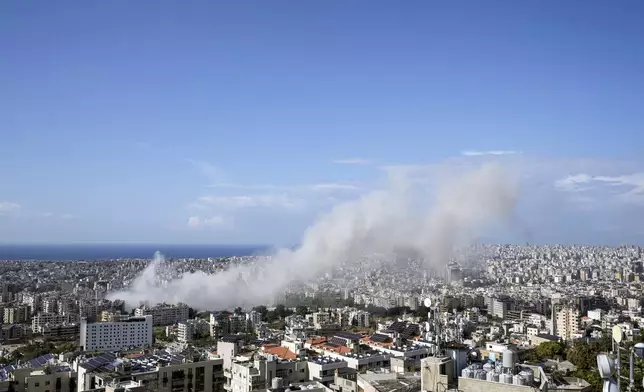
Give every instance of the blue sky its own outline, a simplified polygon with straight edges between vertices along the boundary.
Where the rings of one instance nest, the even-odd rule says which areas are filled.
[[[399,165],[458,164],[497,158],[524,170],[527,195],[520,211],[535,240],[554,242],[636,242],[644,237],[644,168],[639,157],[644,148],[644,3],[635,0],[616,3],[593,1],[326,1],[164,2],[144,1],[114,1],[0,2],[0,242],[147,241],[179,243],[293,243],[319,213],[344,200],[359,196],[379,183],[384,167]]]

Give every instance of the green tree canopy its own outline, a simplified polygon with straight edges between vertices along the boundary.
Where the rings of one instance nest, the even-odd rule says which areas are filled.
[[[566,346],[563,342],[553,341],[550,341],[542,343],[535,348],[535,353],[537,357],[541,360],[550,358],[554,358],[558,356],[562,356],[566,354],[565,350]]]
[[[308,307],[304,306],[298,306],[296,309],[296,314],[301,315],[299,316],[304,316],[309,313],[309,311]]]

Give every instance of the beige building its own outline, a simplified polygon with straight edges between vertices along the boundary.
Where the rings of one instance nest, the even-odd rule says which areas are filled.
[[[554,335],[560,336],[564,340],[572,340],[575,334],[579,333],[580,327],[580,321],[581,315],[578,310],[568,307],[564,307],[555,312],[555,318],[554,323],[555,327],[555,331]]]
[[[153,326],[164,326],[176,324],[188,320],[189,316],[189,307],[185,304],[180,303],[176,305],[164,304],[159,304],[153,307],[143,306],[135,309],[135,316],[141,317],[147,315],[153,315]]]
[[[61,315],[53,313],[40,313],[33,317],[32,322],[32,331],[35,333],[43,333],[44,327],[49,326],[68,325],[72,321],[69,315]]]
[[[5,317],[3,319],[5,324],[15,324],[22,323],[26,322],[29,318],[30,308],[27,305],[21,306],[8,307],[4,308],[3,316]]]

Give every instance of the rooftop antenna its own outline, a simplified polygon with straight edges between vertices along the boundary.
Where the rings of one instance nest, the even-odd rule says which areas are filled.
[[[428,309],[428,320],[426,324],[426,327],[429,331],[434,336],[437,353],[442,353],[442,340],[441,321],[439,316],[440,308],[440,304],[438,300],[435,301],[428,297],[423,301],[423,305]]]

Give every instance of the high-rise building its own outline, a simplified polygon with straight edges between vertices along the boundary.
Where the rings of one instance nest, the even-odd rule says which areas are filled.
[[[196,337],[208,335],[210,334],[210,325],[207,320],[201,319],[192,319],[184,322],[178,323],[178,330],[177,339],[179,342],[186,343],[190,342]]]
[[[575,334],[579,333],[581,315],[579,310],[565,306],[555,312],[555,319],[553,323],[555,326],[555,335],[560,337],[564,340],[572,340]]]
[[[29,316],[29,307],[25,305],[21,306],[17,306],[4,308],[4,317],[3,319],[5,324],[9,324],[22,323],[28,320]]]
[[[261,323],[261,313],[258,312],[254,310],[250,311],[251,312],[246,313],[246,319],[254,326],[256,326]]]
[[[130,347],[142,347],[151,345],[153,342],[153,318],[150,314],[145,316],[135,316],[124,320],[111,322],[90,322],[85,318],[81,319],[80,330],[80,347],[82,351],[92,351],[96,350],[107,351],[114,351]]]
[[[510,307],[510,302],[506,300],[496,299],[492,299],[488,306],[488,313],[494,316],[502,319],[506,318],[507,312]]]

